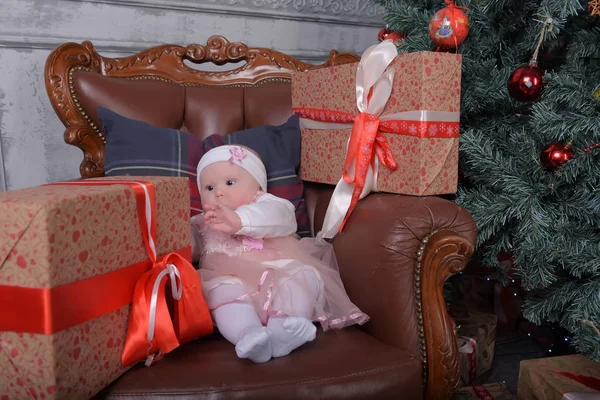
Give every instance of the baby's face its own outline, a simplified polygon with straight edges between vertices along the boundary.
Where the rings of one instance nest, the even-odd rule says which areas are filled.
[[[200,176],[200,194],[203,205],[210,204],[217,204],[226,206],[234,210],[243,205],[249,204],[253,199],[260,187],[258,183],[250,173],[235,163],[227,162],[218,162],[205,167]]]

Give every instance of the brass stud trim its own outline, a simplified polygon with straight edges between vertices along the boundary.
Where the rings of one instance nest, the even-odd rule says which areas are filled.
[[[83,71],[94,72],[89,68],[84,67],[80,66],[70,68],[68,78],[69,86],[69,90],[74,103],[76,107],[80,114],[91,128],[96,132],[104,144],[106,144],[106,140],[103,133],[96,125],[85,111],[81,105],[79,98],[77,96],[74,84],[74,74],[79,71]]]
[[[414,271],[414,279],[413,284],[415,291],[415,306],[417,314],[418,331],[419,339],[419,346],[421,351],[422,367],[422,372],[424,387],[427,383],[427,351],[425,335],[423,323],[421,290],[421,269],[425,247],[433,234],[434,234],[438,231],[432,231],[423,238],[417,250],[417,262]]]
[[[255,83],[246,83],[223,85],[216,85],[196,83],[184,82],[176,82],[159,76],[145,75],[140,76],[124,77],[117,77],[129,80],[155,80],[171,84],[175,84],[180,86],[191,87],[258,87],[268,83],[284,82],[286,83],[291,82],[291,78],[284,78],[280,77],[268,78]]]

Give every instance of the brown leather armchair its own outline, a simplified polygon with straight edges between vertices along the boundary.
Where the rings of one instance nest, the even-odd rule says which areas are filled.
[[[174,398],[197,399],[447,399],[458,384],[457,345],[442,293],[443,283],[452,275],[462,270],[472,253],[476,235],[476,227],[470,215],[455,204],[440,197],[418,197],[378,193],[361,200],[344,229],[333,241],[343,281],[350,297],[371,319],[365,326],[318,333],[317,339],[287,356],[260,365],[236,358],[233,346],[217,335],[201,338],[174,351],[151,368],[137,365],[97,396],[109,399],[161,399]],[[84,157],[80,170],[82,178],[102,176],[104,172],[104,140],[96,110],[98,106],[108,107],[123,115],[159,126],[182,129],[202,138],[216,132],[228,133],[258,125],[283,123],[291,114],[290,77],[292,72],[321,67],[302,62],[279,52],[262,48],[249,48],[241,43],[230,43],[221,36],[212,36],[205,45],[167,45],[155,47],[125,58],[114,59],[100,56],[90,42],[64,44],[51,53],[47,61],[45,73],[47,91],[55,111],[66,126],[65,141],[82,149]],[[306,182],[306,198],[315,232],[320,229],[333,187]],[[243,65],[230,71],[208,72],[190,68],[183,61],[187,60],[196,63],[211,62],[216,64],[243,61]],[[358,61],[357,55],[332,51],[325,66]]]

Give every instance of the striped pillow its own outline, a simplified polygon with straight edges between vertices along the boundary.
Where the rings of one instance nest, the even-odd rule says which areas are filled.
[[[267,191],[274,195],[287,199],[295,205],[298,227],[297,234],[302,237],[310,236],[309,221],[303,193],[303,184],[297,173],[300,160],[300,131],[298,117],[293,115],[285,124],[278,126],[262,126],[233,133],[225,136],[214,134],[203,140],[185,132],[174,129],[157,127],[144,122],[127,118],[99,106],[98,113],[102,121],[106,139],[105,166],[105,176],[140,175],[150,175],[188,177],[190,186],[191,215],[197,215],[201,209],[201,200],[196,181],[196,167],[203,154],[212,148],[225,144],[240,144],[250,147],[260,155],[266,167],[268,183]]]

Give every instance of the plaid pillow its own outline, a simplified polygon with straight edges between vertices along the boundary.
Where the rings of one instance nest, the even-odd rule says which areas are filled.
[[[106,139],[105,176],[140,175],[150,175],[184,177],[189,177],[191,209],[191,216],[198,214],[201,209],[201,200],[196,181],[196,167],[203,154],[210,149],[225,144],[240,144],[250,147],[260,155],[266,167],[268,183],[267,192],[286,199],[295,205],[298,228],[297,234],[302,237],[310,236],[309,219],[303,195],[303,183],[296,173],[300,160],[300,131],[298,117],[293,116],[282,126],[264,126],[250,129],[223,136],[214,134],[203,140],[185,132],[174,129],[157,127],[144,122],[127,118],[105,108],[98,107],[98,113],[102,121]]]

